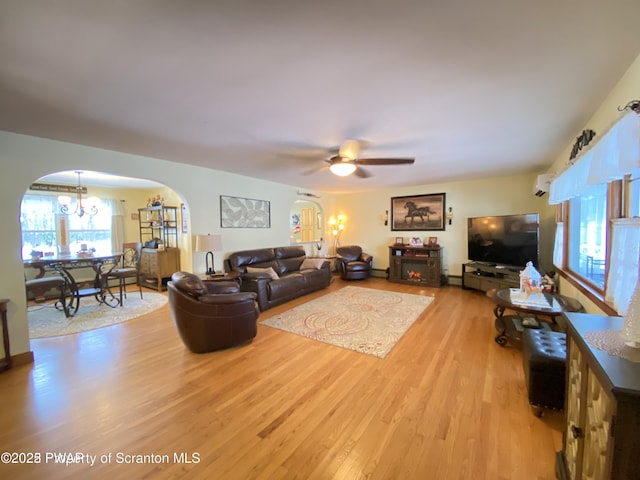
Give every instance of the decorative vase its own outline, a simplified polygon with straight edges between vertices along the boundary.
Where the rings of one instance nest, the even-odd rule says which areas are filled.
[[[623,327],[621,332],[626,345],[635,348],[640,348],[640,278],[636,284],[635,289],[631,297],[628,309],[624,317]]]

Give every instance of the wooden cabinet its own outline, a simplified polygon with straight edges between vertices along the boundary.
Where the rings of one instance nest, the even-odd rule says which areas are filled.
[[[418,284],[431,287],[440,287],[442,284],[442,249],[438,246],[431,246],[417,247],[401,245],[389,246],[389,281],[400,283],[413,284]]]
[[[563,449],[557,456],[557,472],[559,478],[575,480],[613,480],[637,478],[640,471],[640,436],[637,431],[640,426],[640,364],[595,348],[585,337],[591,332],[621,330],[622,318],[578,313],[564,313],[568,325],[566,399],[566,423],[563,435]]]
[[[496,265],[490,265],[477,262],[471,262],[462,265],[462,289],[474,289],[487,292],[492,289],[500,290],[506,288],[519,288],[520,284],[519,270],[515,267]]]
[[[151,242],[156,242],[163,245],[166,248],[174,248],[178,247],[178,226],[177,207],[173,207],[161,205],[157,206],[147,207],[138,209],[139,215],[139,227],[140,241],[144,246]]]
[[[166,287],[166,283],[170,278],[173,273],[180,270],[180,251],[176,248],[167,248],[163,250],[147,248],[143,248],[140,263],[140,279],[141,285],[163,291]]]

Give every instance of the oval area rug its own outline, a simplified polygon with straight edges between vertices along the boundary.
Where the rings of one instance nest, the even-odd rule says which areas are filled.
[[[167,297],[163,294],[151,292],[144,292],[141,300],[138,291],[129,293],[122,307],[112,308],[104,304],[100,304],[92,298],[82,298],[77,314],[70,318],[66,318],[63,312],[56,309],[52,303],[44,305],[33,305],[28,308],[29,335],[31,339],[44,338],[72,334],[100,328],[125,322],[163,307],[168,301]]]

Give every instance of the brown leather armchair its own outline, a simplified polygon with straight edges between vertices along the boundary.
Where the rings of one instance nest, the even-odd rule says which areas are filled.
[[[195,353],[203,353],[247,343],[256,336],[259,311],[254,292],[240,292],[237,282],[204,282],[196,275],[185,272],[175,272],[167,285],[170,308],[175,325],[182,340],[189,350]]]
[[[336,259],[342,279],[347,280],[351,280],[368,279],[371,274],[373,257],[367,253],[363,253],[360,246],[353,245],[351,246],[345,246],[337,247],[336,252]]]

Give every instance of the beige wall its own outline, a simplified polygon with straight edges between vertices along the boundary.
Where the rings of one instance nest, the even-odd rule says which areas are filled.
[[[605,133],[621,114],[617,108],[623,107],[630,101],[640,99],[640,54],[588,122],[584,125],[583,129],[592,129],[597,133],[594,142],[598,140],[598,135]],[[603,314],[602,310],[593,303],[574,287],[567,282],[561,282],[560,289],[563,294],[574,297],[580,301],[588,313]],[[552,166],[549,170],[550,173],[561,173],[567,168],[569,156],[573,145],[572,141],[557,159],[552,162]],[[581,132],[574,132],[576,138]]]

